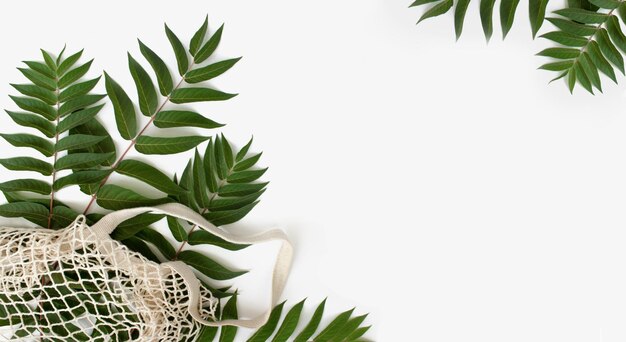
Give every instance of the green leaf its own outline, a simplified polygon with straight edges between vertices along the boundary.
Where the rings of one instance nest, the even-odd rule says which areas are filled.
[[[578,22],[586,24],[601,24],[605,22],[608,18],[607,14],[595,12],[583,9],[575,8],[564,8],[566,9],[555,10],[554,13]]]
[[[199,333],[198,334],[196,341],[209,342],[213,341],[217,335],[218,329],[217,327],[203,326],[202,326]]]
[[[186,250],[179,253],[178,259],[189,265],[208,277],[215,280],[229,280],[247,273],[246,271],[232,271],[221,265],[203,254],[190,250]]]
[[[46,64],[50,69],[55,70],[57,69],[57,66],[54,60],[50,55],[49,53],[42,49],[40,49],[41,52],[43,57]],[[56,74],[57,73],[53,74],[56,75]]]
[[[587,49],[589,56],[596,67],[603,73],[616,83],[617,83],[616,77],[613,68],[609,63],[604,57],[600,51],[599,47],[595,41],[591,41]]]
[[[171,96],[170,101],[177,104],[186,103],[196,102],[215,101],[222,101],[230,99],[236,96],[238,94],[231,94],[222,92],[214,89],[206,88],[180,88],[173,91]]]
[[[481,22],[484,34],[488,42],[493,34],[493,11],[495,0],[481,0],[480,5],[480,14]]]
[[[30,157],[14,157],[12,158],[4,159],[0,159],[0,165],[1,165],[10,170],[19,171],[32,171],[37,172],[45,176],[51,175],[53,170],[52,165],[46,162]]]
[[[277,326],[280,319],[285,302],[282,302],[273,309],[268,319],[267,323],[255,332],[246,342],[263,342],[268,340],[274,332]]]
[[[598,71],[596,67],[592,62],[587,52],[584,52],[579,60],[579,63],[583,71],[589,80],[590,80],[591,84],[601,92],[602,92],[601,82]]]
[[[74,65],[80,58],[81,57],[84,50],[81,50],[76,53],[70,56],[61,62],[58,67],[57,71],[58,75],[62,75]]]
[[[115,145],[111,137],[106,130],[98,120],[94,119],[80,126],[74,128],[70,130],[70,134],[83,134],[97,136],[105,136],[104,140],[94,145],[81,150],[72,150],[71,153],[80,153],[84,152],[99,153],[105,153],[110,155],[109,159],[108,159],[101,164],[107,166],[112,165],[116,157],[116,152]]]
[[[194,60],[196,64],[201,63],[211,56],[217,48],[221,40],[221,37],[223,32],[224,24],[222,24],[218,30],[211,37],[200,49],[194,56]]]
[[[581,52],[577,49],[569,48],[562,48],[558,47],[556,48],[548,48],[541,51],[536,55],[560,59],[567,59],[578,58]]]
[[[15,202],[13,203],[8,203],[0,205],[0,216],[5,217],[21,217],[29,220],[30,221],[38,222],[42,226],[47,225],[47,221],[49,213],[48,208],[42,205],[37,203],[25,202]]]
[[[189,52],[190,52],[192,56],[195,56],[197,52],[204,40],[204,38],[206,34],[208,26],[208,15],[207,15],[202,25],[197,31],[192,38],[190,42]]]
[[[533,38],[535,38],[544,21],[546,8],[549,0],[529,0],[529,16]]]
[[[29,147],[34,149],[40,152],[45,156],[50,157],[54,154],[54,147],[48,140],[33,135],[27,134],[0,134],[0,136],[6,140],[10,144],[17,147]]]
[[[11,86],[24,95],[36,98],[43,101],[49,105],[55,105],[57,101],[55,93],[49,90],[39,86],[32,84],[11,84]]]
[[[170,111],[162,111],[157,114],[154,121],[155,126],[160,128],[183,127],[197,127],[209,129],[223,127],[224,125],[208,119],[197,113],[189,111],[176,111],[172,110]]]
[[[340,330],[348,321],[352,314],[354,309],[341,313],[313,340],[321,342],[329,342]]]
[[[51,121],[56,119],[57,114],[55,109],[51,106],[40,100],[31,98],[19,97],[13,96],[9,96],[21,109],[38,114]]]
[[[130,249],[139,253],[153,262],[160,263],[159,259],[152,251],[147,244],[138,238],[134,237],[130,237],[130,238],[120,241]]]
[[[353,332],[353,333],[348,336],[347,341],[361,341],[360,338],[361,337],[372,327],[370,326],[366,326],[364,327],[360,327]]]
[[[427,10],[420,18],[417,23],[419,24],[421,22],[426,19],[436,17],[443,14],[448,12],[452,6],[453,4],[453,0],[443,0],[437,4]]]
[[[213,141],[214,140],[210,139],[205,151],[204,166],[205,171],[206,175],[206,183],[208,188],[210,192],[215,193],[217,190],[217,179],[216,181],[217,169],[216,171],[217,164],[215,158],[215,151]]]
[[[64,103],[59,109],[59,115],[62,117],[68,114],[85,108],[96,103],[105,97],[105,95],[88,94],[73,98]]]
[[[143,67],[128,53],[129,67],[130,71],[135,83],[137,90],[139,101],[139,106],[142,113],[146,116],[151,116],[157,110],[158,103],[156,90],[151,78]]]
[[[500,15],[501,23],[503,34],[503,38],[505,38],[510,30],[514,21],[515,13],[520,0],[501,0],[500,5]]]
[[[261,157],[262,156],[262,152],[241,161],[236,164],[233,169],[236,172],[238,172],[246,170],[250,168],[256,164]]]
[[[202,208],[208,208],[210,199],[209,201],[208,195],[204,167],[202,159],[196,148],[194,160],[192,168],[193,172],[194,182],[193,194],[197,204]]]
[[[552,31],[554,32],[549,32],[540,36],[542,38],[548,39],[563,45],[571,47],[582,47],[588,45],[588,39],[562,31]]]
[[[607,33],[606,29],[601,29],[597,32],[596,39],[601,51],[606,58],[607,59],[624,74],[624,62],[623,58],[619,52],[610,40]]]
[[[35,179],[18,179],[0,183],[0,190],[4,192],[9,192],[24,191],[36,193],[44,195],[49,195],[51,191],[50,183]]]
[[[134,107],[132,102],[124,90],[105,72],[105,81],[107,93],[113,105],[117,127],[122,137],[127,140],[133,139],[137,133],[137,121]]]
[[[409,8],[414,7],[420,6],[426,4],[438,1],[440,0],[415,0],[409,7]]]
[[[596,34],[596,28],[588,25],[585,25],[568,20],[560,18],[548,18],[546,19],[559,29],[565,32],[579,36],[591,36]]]
[[[568,79],[568,87],[570,91],[570,93],[572,93],[575,85],[576,83],[576,73],[574,68],[572,68],[568,71],[567,75]]]
[[[71,99],[87,94],[96,86],[100,79],[100,76],[94,79],[72,85],[62,91],[59,95],[59,102],[65,102]]]
[[[52,91],[55,91],[57,87],[56,83],[51,79],[37,72],[24,68],[18,68],[19,71],[28,79],[35,84],[42,87]]]
[[[237,296],[236,294],[230,298],[225,305],[223,310],[221,320],[233,319],[238,319],[237,304]],[[219,342],[233,342],[236,336],[238,328],[235,326],[222,326],[220,335]]]
[[[19,125],[27,127],[35,128],[46,136],[50,138],[55,136],[55,126],[49,121],[36,115],[24,113],[19,113],[8,111],[6,111],[13,121]]]
[[[253,141],[253,137],[251,137],[251,138],[245,146],[241,148],[241,149],[237,154],[235,158],[235,162],[237,162],[237,163],[243,160],[247,154],[251,146]]]
[[[189,160],[180,178],[179,185],[183,188],[187,190],[193,190],[192,165],[192,160]],[[192,191],[188,192],[177,196],[179,202],[197,211],[199,210],[193,199]]]
[[[295,330],[298,324],[305,300],[303,300],[291,308],[285,317],[281,325],[276,334],[272,340],[272,342],[285,342],[291,337]]]
[[[165,237],[158,232],[150,228],[145,228],[136,234],[136,238],[137,237],[143,240],[152,244],[169,260],[175,259],[176,255],[176,251],[173,246],[169,243]]]
[[[106,177],[110,174],[111,170],[86,170],[82,171],[76,171],[68,175],[58,179],[53,183],[53,187],[56,191],[68,186],[73,185],[94,184],[99,183]]]
[[[459,39],[463,31],[464,21],[466,14],[468,6],[469,6],[470,0],[458,0],[455,10],[454,18],[455,28],[456,39]]]
[[[128,176],[139,180],[167,194],[179,194],[187,191],[174,183],[171,179],[156,168],[143,162],[136,160],[128,159],[120,162],[115,171],[120,174]]]
[[[607,9],[617,9],[620,5],[622,3],[621,1],[613,0],[588,0],[590,3],[600,8]]]
[[[69,71],[63,76],[60,79],[58,85],[60,89],[62,89],[70,85],[85,75],[88,71],[93,61],[93,59],[86,63],[76,68]]]
[[[563,60],[565,61],[560,61],[549,63],[544,64],[539,68],[542,69],[552,71],[560,71],[567,70],[573,67],[575,61],[571,60]]]
[[[73,153],[62,157],[58,159],[55,165],[55,169],[60,170],[70,169],[74,170],[89,169],[101,165],[115,155],[114,153]]]
[[[293,342],[307,342],[311,336],[315,333],[321,321],[323,315],[326,302],[326,300],[322,301],[316,309],[312,318],[310,321],[302,331],[296,338]]]
[[[134,236],[140,231],[143,230],[150,225],[161,220],[165,215],[159,215],[148,213],[143,213],[125,221],[116,228],[111,235],[111,238],[118,240],[124,240]]]
[[[65,137],[59,140],[56,145],[56,151],[60,151],[74,149],[81,149],[89,147],[94,145],[102,141],[107,137],[103,136],[95,136],[80,134],[74,134]]]
[[[342,341],[346,340],[349,336],[357,330],[363,322],[367,316],[367,315],[362,315],[351,319],[341,327],[337,333],[335,333],[332,339],[334,341]]]
[[[167,219],[168,226],[173,236],[176,240],[180,242],[187,241],[188,237],[187,231],[184,228],[176,218],[168,216]]]
[[[589,93],[593,94],[592,86],[590,81],[589,79],[582,68],[581,64],[579,63],[575,63],[574,65],[574,69],[575,69],[578,81]]]
[[[142,54],[150,64],[155,73],[157,78],[157,82],[159,86],[160,93],[164,96],[169,95],[173,89],[173,83],[171,74],[167,66],[163,60],[155,53],[149,48],[145,45],[139,40],[140,50]]]
[[[208,137],[198,136],[167,137],[152,137],[143,135],[137,138],[135,147],[137,151],[143,154],[174,154],[190,150],[208,139]]]
[[[70,226],[74,221],[78,215],[78,214],[71,209],[65,206],[58,205],[54,207],[51,227],[55,229],[64,228]]]
[[[57,129],[57,133],[62,133],[78,126],[82,125],[91,120],[95,117],[104,106],[104,104],[93,107],[84,109],[74,112],[69,115],[58,124]]]
[[[234,173],[227,177],[227,181],[230,183],[247,183],[252,182],[260,178],[267,170],[267,168],[262,169],[245,171],[243,171]]]
[[[188,243],[191,245],[211,245],[220,247],[228,250],[235,251],[241,250],[246,248],[250,246],[245,244],[238,244],[232,243],[214,235],[204,230],[195,230],[188,235]],[[184,231],[178,222],[175,222],[180,226],[175,228],[177,228],[179,237],[183,236],[180,230]],[[170,230],[172,227],[170,224]],[[183,234],[186,236],[187,234]]]
[[[185,79],[188,83],[198,83],[204,81],[210,80],[216,77],[221,75],[227,71],[235,65],[242,58],[240,57],[238,58],[225,60],[197,69],[191,71],[186,74]]]
[[[56,79],[56,74],[53,68],[50,67],[50,66],[40,62],[32,61],[24,61],[23,63],[25,64],[31,69],[43,75],[52,80]]]
[[[610,16],[607,22],[607,30],[610,37],[613,42],[622,52],[626,53],[626,37],[622,31],[619,21],[616,16]]]
[[[176,58],[178,66],[179,73],[182,77],[187,72],[189,67],[189,63],[187,53],[184,47],[181,42],[178,38],[169,28],[165,23],[165,28],[166,34],[174,51]]]
[[[228,210],[239,209],[245,206],[254,202],[264,193],[265,189],[249,195],[239,197],[217,198],[212,200],[209,206],[209,211],[224,211]]]
[[[171,199],[167,198],[160,198],[154,199],[143,196],[131,190],[126,189],[116,185],[111,184],[107,184],[102,186],[98,192],[97,202],[102,208],[113,210],[118,210],[135,207],[144,206],[151,206],[171,202]]]
[[[217,211],[207,213],[202,215],[213,224],[217,226],[221,226],[234,223],[240,220],[248,214],[258,203],[258,201],[249,204],[238,209],[231,210]]]

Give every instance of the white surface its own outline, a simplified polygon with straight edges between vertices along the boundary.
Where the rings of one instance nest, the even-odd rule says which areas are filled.
[[[296,245],[295,267],[285,296],[294,302],[308,295],[310,306],[328,294],[331,313],[357,306],[359,312],[372,312],[367,321],[375,325],[369,337],[379,341],[623,341],[626,337],[626,214],[626,138],[625,87],[605,84],[605,95],[593,97],[578,90],[571,97],[562,84],[546,85],[553,75],[535,69],[543,62],[533,55],[548,43],[531,40],[525,5],[521,3],[517,20],[506,42],[501,42],[498,29],[487,47],[481,34],[476,1],[471,5],[463,38],[455,44],[451,15],[414,25],[422,11],[406,9],[410,1],[324,1],[306,2],[274,1],[107,2],[96,6],[77,1],[0,2],[0,26],[5,44],[0,59],[0,94],[13,93],[7,83],[22,80],[14,68],[22,60],[37,57],[39,47],[57,52],[66,41],[71,51],[85,46],[87,56],[96,57],[92,73],[104,68],[133,94],[125,52],[139,56],[135,36],[174,62],[161,24],[165,21],[186,41],[209,12],[212,31],[222,22],[227,23],[220,56],[245,56],[237,67],[213,83],[222,90],[242,93],[230,102],[197,106],[216,120],[228,123],[224,133],[241,146],[254,133],[256,149],[265,151],[263,163],[271,167],[266,178],[272,182],[259,207],[234,229],[252,232],[273,225],[284,226]],[[189,154],[159,158],[164,165],[176,165],[179,173]],[[112,111],[108,105],[103,113],[112,129]],[[2,108],[15,108],[5,96],[0,99]]]

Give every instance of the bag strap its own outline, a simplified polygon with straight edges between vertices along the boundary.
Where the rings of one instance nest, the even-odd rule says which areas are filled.
[[[291,265],[293,254],[293,249],[291,244],[284,233],[279,230],[272,230],[247,237],[237,236],[216,227],[198,213],[179,203],[169,203],[152,207],[141,207],[121,210],[107,214],[90,228],[98,237],[108,237],[119,224],[142,213],[151,212],[169,215],[192,223],[214,235],[232,243],[241,244],[253,244],[272,241],[281,241],[282,245],[278,253],[272,276],[271,307],[264,314],[252,319],[232,319],[215,322],[206,320],[199,314],[200,288],[200,283],[189,266],[179,261],[170,262],[162,264],[173,269],[182,276],[190,288],[189,303],[189,313],[200,324],[208,326],[220,326],[229,325],[255,329],[260,327],[266,323],[271,313],[272,308],[277,304],[286,284]]]

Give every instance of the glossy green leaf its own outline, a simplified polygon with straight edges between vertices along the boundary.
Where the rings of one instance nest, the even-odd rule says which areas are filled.
[[[96,86],[100,79],[100,76],[97,78],[82,82],[74,84],[63,90],[59,95],[59,102],[65,102],[74,98],[87,94]]]
[[[501,25],[503,33],[503,38],[505,38],[510,30],[513,24],[516,10],[520,0],[501,0],[500,5],[500,13]]]
[[[74,169],[72,170],[89,169],[101,165],[108,160],[113,156],[114,158],[114,153],[73,153],[62,157],[58,159],[54,166],[57,170]]]
[[[240,220],[248,214],[258,203],[258,201],[256,201],[237,209],[210,212],[202,215],[213,224],[217,226],[221,226],[234,223]]]
[[[248,205],[254,202],[264,193],[265,189],[245,196],[235,197],[219,198],[215,198],[210,202],[209,209],[211,211],[223,211],[230,210],[239,209]]]
[[[179,254],[178,259],[186,263],[211,279],[220,280],[228,280],[237,277],[246,273],[246,271],[233,271],[225,267],[206,256],[197,252],[189,250],[185,250]]]
[[[207,118],[195,112],[170,110],[171,111],[162,111],[157,114],[154,121],[155,126],[160,128],[183,127],[196,127],[210,129],[222,127],[223,125]]]
[[[0,136],[6,140],[10,144],[17,147],[29,147],[34,149],[40,152],[45,156],[50,157],[54,154],[54,146],[46,139],[38,137],[33,135],[27,134],[0,134]]]
[[[177,36],[171,31],[167,25],[165,25],[166,34],[174,51],[176,57],[179,73],[182,77],[188,71],[189,65],[188,56],[186,51],[183,45]]]
[[[194,62],[197,64],[201,63],[210,57],[215,51],[220,43],[224,27],[223,23],[220,27],[211,37],[199,50],[194,56]]]
[[[57,89],[57,85],[55,81],[37,72],[30,69],[22,68],[17,69],[28,79],[35,84],[49,90],[54,91]]]
[[[187,191],[176,184],[167,176],[158,169],[152,166],[137,160],[127,159],[120,162],[115,171],[120,174],[137,179],[167,194],[179,194]]]
[[[79,134],[72,134],[74,135],[69,135],[59,140],[56,145],[56,151],[60,151],[74,149],[81,149],[89,147],[94,145],[102,141],[107,137],[103,136],[95,136]]]
[[[294,342],[307,342],[311,336],[315,333],[320,323],[325,309],[326,299],[320,303],[316,309],[311,319],[302,331],[294,340]]]
[[[40,100],[31,98],[11,96],[9,97],[22,109],[34,113],[39,114],[45,118],[51,121],[56,119],[57,114],[55,109],[51,106]]]
[[[148,198],[133,191],[113,184],[107,184],[102,186],[98,192],[97,202],[102,208],[113,210],[118,210],[135,207],[144,206],[151,206],[171,202],[171,199],[167,198]]]
[[[208,137],[198,136],[167,137],[153,137],[143,135],[137,138],[135,147],[137,151],[143,154],[173,154],[183,152],[191,149],[208,139]]]
[[[143,67],[128,53],[129,68],[137,89],[140,111],[146,116],[152,116],[155,112],[158,105],[157,94],[156,90],[151,78]]]
[[[207,189],[204,166],[202,160],[196,148],[192,169],[194,179],[193,194],[197,204],[202,208],[208,208],[209,204],[209,199]]]
[[[347,339],[353,333],[357,330],[364,321],[367,315],[362,315],[349,319],[333,336],[331,341],[343,341]]]
[[[452,6],[453,4],[453,0],[443,0],[427,10],[420,18],[418,21],[418,24],[424,20],[438,16],[448,12]]]
[[[622,56],[617,49],[610,40],[607,31],[604,29],[600,29],[596,36],[596,41],[601,51],[606,58],[608,60],[624,74],[624,61]]]
[[[202,25],[193,36],[190,42],[189,48],[189,52],[190,52],[192,56],[195,56],[200,47],[204,41],[208,26],[208,15],[207,15]]]
[[[57,86],[61,89],[65,88],[81,78],[87,73],[93,61],[93,59],[86,63],[76,68],[69,71],[63,76],[60,79]]]
[[[121,241],[124,245],[128,247],[128,248],[141,254],[145,257],[154,262],[159,263],[161,262],[157,256],[153,253],[147,244],[140,239],[135,237],[131,237]]]
[[[180,104],[181,103],[203,102],[210,101],[222,101],[230,99],[236,96],[238,94],[231,94],[222,92],[214,89],[206,88],[180,88],[173,91],[170,100],[174,103]]]
[[[35,128],[46,136],[50,138],[55,136],[55,126],[49,121],[37,115],[30,114],[24,113],[19,113],[8,111],[6,111],[11,118],[14,122],[21,126]]]
[[[490,39],[493,33],[493,9],[495,4],[495,0],[480,0],[480,6],[479,10],[480,14],[481,22],[484,34],[487,40],[491,40]]]
[[[236,294],[229,299],[224,307],[221,318],[223,320],[233,320],[238,318],[237,305],[237,296]],[[233,326],[222,326],[220,334],[219,342],[234,342],[235,338],[239,327]]]
[[[19,179],[15,180],[11,180],[6,182],[0,183],[0,191],[6,192],[10,192],[23,191],[36,193],[44,195],[48,195],[51,191],[51,187],[49,183],[40,180],[34,179]]]
[[[234,166],[233,170],[237,172],[246,170],[254,166],[262,156],[262,152],[261,152],[243,160],[239,162]]]
[[[136,234],[136,238],[137,237],[141,239],[154,245],[159,251],[165,257],[169,260],[174,260],[176,256],[176,251],[174,247],[166,240],[164,236],[155,230],[149,228],[145,228]]]
[[[75,97],[65,102],[59,109],[59,115],[62,117],[71,113],[85,108],[96,103],[105,97],[107,95],[88,94],[76,97]]]
[[[140,50],[142,54],[146,59],[149,63],[154,71],[157,78],[157,82],[159,86],[160,93],[164,96],[168,96],[173,89],[173,83],[171,74],[167,66],[163,60],[155,53],[149,48],[145,45],[139,40]]]
[[[49,213],[49,209],[42,205],[37,203],[27,202],[16,202],[12,203],[8,203],[0,205],[0,216],[5,217],[21,217],[32,221],[42,223],[39,225],[43,226],[46,225]]]
[[[575,8],[565,8],[554,11],[554,13],[578,22],[585,24],[601,24],[605,22],[608,18],[607,14],[595,12],[583,9]]]
[[[601,83],[598,71],[596,67],[592,62],[587,52],[583,52],[583,54],[579,60],[579,63],[582,69],[586,76],[594,87],[598,89],[601,93],[602,91]]]
[[[94,184],[99,183],[106,177],[110,174],[111,170],[85,170],[81,171],[76,171],[66,176],[62,177],[58,179],[53,183],[53,189],[58,190],[71,185]]]
[[[246,248],[250,246],[245,244],[238,244],[232,243],[214,235],[204,230],[198,228],[192,232],[188,236],[188,243],[191,245],[211,245],[220,247],[228,250],[235,251],[241,250]],[[182,231],[181,233],[179,237],[183,236]],[[178,230],[179,230],[183,227],[179,227]],[[185,236],[188,234],[184,234]]]
[[[285,317],[283,321],[276,334],[272,340],[272,342],[287,342],[288,340],[293,334],[298,324],[305,301],[303,300],[291,308]]]
[[[549,32],[540,36],[542,38],[548,39],[558,43],[565,46],[572,47],[582,47],[588,45],[588,39],[562,31],[552,31],[554,32]]]
[[[252,170],[237,172],[232,174],[227,177],[228,183],[247,183],[252,182],[260,178],[267,171],[267,167],[263,169]]]
[[[600,8],[609,9],[617,9],[623,1],[613,0],[588,0],[590,3]]]
[[[65,74],[80,58],[82,56],[83,50],[81,50],[76,53],[63,60],[59,65],[57,71],[58,74],[61,75]]]
[[[562,48],[558,47],[556,48],[548,48],[541,51],[536,55],[560,59],[567,59],[578,58],[581,52],[577,49],[569,48]]]
[[[89,108],[87,108],[74,112],[66,117],[58,124],[57,129],[57,133],[62,133],[67,131],[71,129],[84,124],[92,120],[97,115],[104,105],[100,105]]]
[[[533,38],[535,38],[544,21],[546,8],[549,0],[529,0],[529,16]]]
[[[134,105],[124,90],[105,72],[105,81],[107,93],[113,105],[117,127],[123,139],[129,140],[133,139],[137,133],[137,120]]]
[[[1,165],[10,170],[19,171],[30,171],[37,172],[45,176],[51,175],[53,170],[52,166],[48,163],[35,158],[29,157],[12,157],[14,158],[0,159],[0,165]]]
[[[218,187],[216,178],[217,172],[217,163],[215,157],[215,150],[213,140],[212,138],[207,145],[205,152],[204,165],[205,172],[206,176],[206,183],[209,191],[213,193],[217,192],[217,187]]]
[[[591,59],[593,63],[598,69],[600,71],[606,75],[617,84],[617,80],[613,68],[610,64],[605,58],[600,51],[599,47],[595,41],[590,41],[590,43],[587,50]]]
[[[251,137],[251,138],[246,145],[243,146],[237,154],[235,158],[235,162],[237,162],[237,163],[243,160],[246,156],[253,142],[253,137]]]
[[[176,218],[168,216],[167,219],[168,226],[173,236],[176,240],[180,242],[187,241],[188,237],[187,231],[185,229]]]
[[[31,69],[43,75],[52,80],[56,79],[56,73],[53,68],[52,68],[48,65],[44,63],[33,61],[24,61],[23,63],[25,64]]]
[[[465,18],[470,1],[471,0],[458,0],[455,9],[454,18],[455,32],[457,41],[462,34],[464,23]]]
[[[111,235],[112,238],[118,240],[124,240],[134,236],[139,232],[145,229],[150,225],[161,220],[165,215],[159,215],[148,213],[144,213],[134,217],[123,222],[115,229]]]
[[[589,93],[593,94],[593,91],[591,83],[588,77],[585,73],[580,63],[575,63],[574,65],[574,69],[576,72],[576,76],[578,81]]]
[[[112,139],[102,124],[96,119],[95,119],[76,127],[70,130],[70,134],[83,134],[95,136],[103,136],[104,138],[101,142],[83,149],[69,151],[72,153],[81,153],[85,152],[96,153],[106,153],[110,155],[109,159],[108,159],[101,164],[107,166],[112,165],[116,158],[116,149]]]
[[[275,307],[272,311],[265,325],[264,325],[253,334],[246,342],[263,342],[268,340],[274,332],[277,326],[280,319],[285,302],[282,302]]]
[[[49,105],[55,105],[57,101],[55,93],[49,90],[39,86],[32,84],[11,84],[11,86],[24,95],[36,98],[44,102]]]
[[[567,70],[573,67],[574,61],[572,60],[563,60],[565,61],[560,61],[549,63],[544,64],[539,68],[542,69],[552,71],[560,71]]]
[[[568,20],[560,18],[548,18],[546,19],[559,29],[565,32],[579,36],[591,36],[596,33],[596,29],[594,26],[586,25],[578,23]]]
[[[353,313],[354,309],[350,310],[342,313],[337,316],[323,331],[314,338],[315,341],[324,342],[328,342],[332,340],[338,333],[342,327],[346,324]]]
[[[610,16],[606,23],[606,27],[608,34],[615,45],[624,53],[626,53],[626,37],[622,31],[619,21],[616,16]]]
[[[198,69],[193,70],[187,73],[185,77],[185,81],[189,83],[198,83],[204,81],[210,80],[216,77],[221,75],[227,71],[235,65],[241,58],[240,56],[239,58],[231,59],[220,61]]]

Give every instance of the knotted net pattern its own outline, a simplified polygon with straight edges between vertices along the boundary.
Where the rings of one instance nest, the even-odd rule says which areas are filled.
[[[157,264],[134,252],[113,239],[100,237],[87,226],[83,216],[79,216],[73,224],[61,230],[19,228],[0,228],[0,326],[1,338],[21,341],[193,341],[201,325],[189,315],[189,305],[197,305],[202,318],[214,321],[218,301],[207,289],[201,288],[199,303],[189,303],[190,288],[181,275],[168,263]]]

